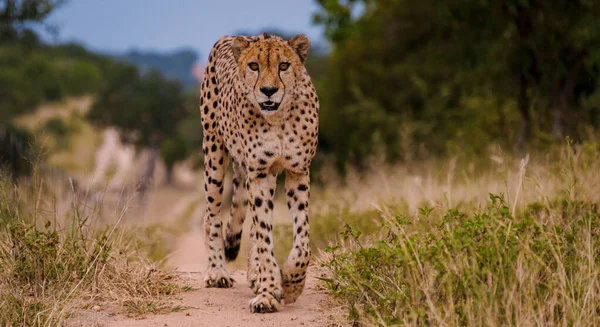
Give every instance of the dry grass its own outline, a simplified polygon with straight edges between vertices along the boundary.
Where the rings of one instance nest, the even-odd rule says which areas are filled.
[[[60,326],[77,310],[105,303],[110,303],[131,313],[148,312],[159,303],[162,311],[168,306],[164,296],[174,293],[177,289],[170,275],[157,271],[152,263],[146,259],[147,253],[141,251],[137,237],[121,227],[127,206],[108,225],[97,222],[99,205],[74,192],[61,192],[69,195],[69,201],[56,199],[56,190],[70,188],[59,181],[51,181],[35,176],[28,181],[14,185],[9,175],[2,173],[0,177],[0,265],[0,326]],[[66,202],[70,205],[66,207],[60,204]]]
[[[571,146],[565,146],[551,153],[531,157],[528,161],[525,175],[520,179],[520,160],[504,153],[499,149],[492,150],[487,158],[472,160],[454,158],[409,165],[385,165],[380,158],[373,160],[368,171],[360,173],[350,169],[347,178],[341,179],[334,171],[320,174],[327,177],[322,188],[313,188],[311,212],[318,214],[327,213],[331,207],[340,207],[355,213],[372,209],[374,204],[391,204],[403,206],[408,213],[414,214],[424,205],[439,207],[485,207],[488,193],[504,193],[512,204],[518,189],[521,192],[518,197],[521,204],[547,200],[558,195],[590,201],[600,201],[598,182],[600,177],[593,168],[598,168],[599,145],[593,144]]]
[[[563,147],[550,154],[521,160],[509,158],[498,151],[474,164],[460,164],[460,159],[409,167],[389,167],[377,162],[367,174],[350,174],[345,182],[330,181],[321,189],[314,189],[311,225],[311,240],[314,246],[327,249],[321,256],[321,262],[329,269],[328,286],[340,305],[347,307],[350,320],[359,325],[444,326],[591,326],[600,324],[600,177],[600,148],[597,143]],[[338,232],[338,240],[332,242],[332,231]]]

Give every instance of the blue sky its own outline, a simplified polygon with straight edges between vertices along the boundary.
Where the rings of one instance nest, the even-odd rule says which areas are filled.
[[[199,52],[201,62],[205,60],[214,42],[224,35],[231,35],[240,31],[258,31],[264,28],[272,27],[285,31],[306,33],[313,42],[324,42],[321,27],[312,25],[312,14],[318,10],[318,5],[312,0],[134,0],[70,0],[48,17],[47,22],[58,27],[58,39],[47,39],[55,42],[76,41],[93,50],[108,52],[121,52],[131,49],[169,51],[186,46]]]

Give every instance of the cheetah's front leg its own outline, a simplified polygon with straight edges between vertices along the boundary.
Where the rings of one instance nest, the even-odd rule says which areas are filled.
[[[284,298],[286,303],[291,303],[295,302],[302,292],[305,284],[307,268],[310,260],[311,252],[309,244],[309,233],[310,231],[308,217],[309,193],[309,183],[310,181],[308,173],[303,173],[299,174],[288,171],[286,173],[286,186],[287,204],[291,212],[293,220],[293,247],[283,268],[282,275],[283,282]]]
[[[272,236],[273,204],[273,196],[276,185],[276,175],[263,171],[256,171],[248,174],[248,191],[250,206],[250,210],[252,217],[254,240],[251,250],[249,261],[253,266],[248,267],[250,271],[255,269],[256,279],[253,290],[257,295],[249,303],[250,312],[257,313],[272,312],[277,311],[278,306],[282,296],[281,281],[281,273],[274,256]]]
[[[223,194],[224,175],[229,162],[229,156],[223,149],[222,140],[215,138],[214,144],[209,148],[205,146],[205,156],[204,163],[206,202],[207,208],[204,219],[204,236],[205,250],[208,254],[207,263],[204,280],[206,287],[228,288],[233,286],[233,281],[228,274],[224,265],[224,245],[220,212],[222,202]]]

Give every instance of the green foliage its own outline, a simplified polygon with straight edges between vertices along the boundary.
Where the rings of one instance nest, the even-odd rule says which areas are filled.
[[[33,154],[31,144],[33,137],[30,133],[12,126],[0,126],[0,178],[4,178],[6,177],[2,174],[3,170],[8,170],[15,179],[20,176],[27,175],[31,172],[31,164],[37,159]]]
[[[65,0],[4,0],[0,8],[0,43],[13,42],[19,40],[30,39],[33,34],[31,30],[22,28],[22,25],[42,22],[51,12],[62,4]]]
[[[11,184],[10,176],[2,171],[0,175],[0,194],[3,199],[0,209],[0,268],[4,280],[0,289],[0,301],[4,304],[0,319],[0,324],[10,326],[34,326],[57,325],[64,316],[53,311],[58,302],[67,300],[67,294],[61,293],[79,283],[89,284],[95,274],[89,274],[90,270],[100,269],[109,262],[112,251],[112,240],[108,239],[107,230],[90,232],[88,219],[74,214],[70,225],[60,227],[55,220],[49,220],[44,215],[30,214],[18,189]],[[46,296],[54,297],[53,301],[47,301]]]
[[[23,113],[37,105],[41,101],[42,95],[39,89],[36,89],[32,80],[28,79],[24,73],[16,69],[2,68],[0,71],[0,98],[4,101],[0,101],[0,121],[7,122],[14,116]]]
[[[102,85],[102,79],[101,66],[88,60],[78,59],[71,62],[64,63],[62,68],[65,70],[63,83],[68,91],[69,95],[79,95],[87,93],[91,93],[99,91]]]
[[[176,133],[177,125],[187,112],[184,103],[184,97],[181,84],[177,82],[165,79],[158,71],[152,71],[144,75],[140,75],[135,67],[125,65],[115,64],[118,68],[109,76],[109,80],[105,87],[100,93],[93,107],[88,114],[88,118],[100,126],[117,126],[121,131],[121,135],[125,141],[147,146],[159,147],[163,139],[168,136]]]
[[[600,276],[600,213],[596,204],[578,201],[560,200],[547,205],[531,203],[518,218],[511,216],[502,196],[490,194],[491,204],[481,212],[465,213],[452,208],[437,219],[430,219],[417,229],[411,222],[412,218],[385,217],[388,235],[369,242],[359,231],[347,232],[354,244],[349,250],[342,250],[338,247],[329,247],[330,259],[325,264],[333,273],[326,281],[331,293],[349,304],[350,319],[366,319],[383,326],[399,324],[414,326],[446,325],[477,326],[517,325],[533,323],[594,325],[598,323],[598,300]],[[431,215],[431,208],[421,208],[421,213]]]
[[[44,99],[51,100],[56,100],[62,98],[64,94],[63,88],[61,84],[55,82],[59,77],[59,68],[51,63],[51,60],[45,56],[39,53],[33,53],[25,64],[24,67],[24,72],[28,78],[36,83],[38,88],[42,90],[43,94],[42,95]]]
[[[364,235],[378,235],[382,228],[383,222],[382,218],[377,210],[367,210],[359,212],[354,212],[343,206],[336,206],[330,208],[325,212],[312,217],[310,223],[310,245],[313,253],[319,253],[320,250],[332,247],[337,247],[337,241],[347,240],[357,233]],[[287,259],[289,251],[292,249],[293,231],[293,225],[291,224],[277,224],[274,229],[275,255],[278,262],[283,262]]]
[[[33,46],[21,43],[0,44],[0,115],[0,121],[9,122],[16,116],[27,113],[45,101],[60,100],[68,96],[75,96],[85,94],[97,94],[97,100],[88,117],[96,124],[102,126],[116,126],[122,130],[123,139],[142,145],[161,146],[166,160],[172,166],[174,162],[184,159],[198,142],[193,135],[177,134],[178,126],[183,118],[190,119],[192,112],[189,108],[191,103],[182,92],[180,83],[165,79],[158,71],[150,71],[142,76],[134,66],[117,62],[107,57],[91,53],[81,46],[74,44],[55,46],[37,45]],[[52,121],[45,127],[65,142],[60,147],[67,147],[65,135],[67,126],[58,121]],[[196,107],[193,115],[199,116]],[[190,131],[189,125],[186,132]]]
[[[502,108],[501,102],[493,98],[483,98],[471,89],[481,81],[473,79],[474,74],[465,77],[468,58],[457,44],[457,37],[452,34],[456,24],[455,18],[444,13],[445,6],[434,2],[384,1],[375,2],[365,1],[363,14],[353,21],[351,12],[358,1],[351,1],[346,9],[340,8],[341,4],[334,5],[335,1],[323,1],[324,11],[320,16],[329,17],[325,21],[336,46],[330,58],[330,70],[323,89],[319,90],[323,100],[321,123],[329,128],[322,129],[322,137],[326,143],[332,145],[339,167],[349,161],[355,164],[361,164],[381,146],[389,160],[400,160],[409,157],[423,158],[433,153],[442,155],[449,147],[451,142],[482,142],[463,149],[472,151],[488,144],[490,140],[485,134],[502,134],[502,117],[496,108]],[[466,101],[487,101],[489,106],[485,110]],[[477,126],[477,138],[464,132],[472,126]],[[354,131],[342,138],[340,134],[349,130]]]
[[[96,227],[97,211],[89,208],[90,201],[75,199],[63,216],[45,209],[46,205],[56,208],[56,195],[45,186],[49,181],[42,180],[37,172],[32,174],[31,183],[14,184],[10,175],[0,168],[0,257],[0,326],[64,326],[66,318],[76,310],[104,300],[115,302],[120,301],[155,302],[164,295],[172,294],[175,287],[163,277],[148,271],[140,261],[144,261],[139,248],[134,247],[137,238],[132,235],[120,235],[115,226]],[[60,186],[54,181],[51,188],[55,190]]]
[[[126,66],[121,66],[109,79],[107,86],[101,91],[96,102],[88,115],[91,120],[102,126],[115,126],[121,129],[125,140],[144,145],[156,144],[156,147],[165,136],[174,134],[178,122],[185,114],[183,103],[182,86],[177,82],[166,80],[158,71],[152,71],[142,77],[134,67]]]
[[[390,161],[418,159],[451,153],[457,149],[467,154],[479,154],[494,142],[507,149],[516,143],[522,151],[526,140],[533,146],[544,146],[550,134],[558,136],[569,135],[579,140],[585,137],[581,124],[597,128],[597,110],[585,106],[586,99],[598,93],[600,27],[589,22],[596,19],[598,1],[561,1],[551,6],[541,1],[461,1],[349,0],[318,0],[322,10],[315,15],[315,22],[325,25],[327,35],[333,44],[325,77],[316,84],[322,101],[320,143],[333,153],[340,169],[349,162],[363,166],[369,156],[382,152]]]
[[[197,127],[201,126],[201,118],[198,109],[198,103],[199,95],[197,91],[192,92],[188,92],[183,95],[183,101],[184,113],[179,121],[175,122],[177,123],[175,134],[169,136],[161,142],[160,149],[160,153],[167,166],[169,175],[175,163],[184,160],[192,155],[199,155],[203,152],[201,150],[202,138],[202,129]]]
[[[337,208],[331,208],[325,213],[316,216],[311,219],[311,246],[316,254],[318,249],[322,249],[328,246],[332,243],[332,236],[339,235],[343,238],[347,238],[354,231],[359,231],[363,234],[368,235],[376,234],[381,229],[383,222],[378,211],[373,209],[359,212],[353,212],[346,207],[341,207]]]
[[[163,140],[161,144],[160,149],[161,156],[165,162],[168,168],[172,168],[176,162],[180,161],[186,158],[187,154],[187,150],[185,140],[180,137],[174,137]]]
[[[71,230],[68,236],[60,235],[56,227],[52,225],[49,221],[41,228],[22,218],[18,218],[4,226],[7,230],[9,241],[14,250],[10,254],[6,253],[6,259],[14,262],[13,273],[15,279],[22,284],[34,286],[39,283],[55,283],[73,276],[83,276],[88,268],[105,264],[111,250],[110,245],[106,243],[106,232],[102,232],[97,235],[97,240],[90,242],[86,239],[87,235],[81,234],[81,230]]]
[[[0,106],[0,120],[6,122],[10,121],[14,117],[31,111],[44,101],[60,100],[66,97],[98,92],[103,86],[105,75],[110,73],[110,61],[104,57],[93,54],[78,45],[49,46],[43,45],[30,46],[20,43],[4,45],[0,43]]]

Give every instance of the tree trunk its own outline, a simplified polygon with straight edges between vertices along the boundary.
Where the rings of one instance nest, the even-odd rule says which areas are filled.
[[[166,181],[165,181],[168,186],[172,186],[173,184],[173,180],[174,166],[172,165],[166,165]]]
[[[566,135],[577,138],[579,135],[572,135],[577,131],[572,129],[576,126],[576,112],[570,108],[571,104],[577,103],[575,89],[577,82],[580,78],[584,67],[584,59],[586,55],[585,52],[575,57],[577,58],[575,64],[570,69],[567,75],[564,87],[561,94],[561,113],[563,126],[564,124],[562,138]]]
[[[557,140],[562,140],[564,133],[564,120],[563,113],[565,113],[567,109],[567,100],[564,93],[560,92],[559,94],[553,96],[553,104],[552,115],[553,119],[552,128],[552,136]]]
[[[521,120],[521,126],[516,146],[517,151],[521,157],[524,157],[526,153],[526,144],[530,136],[531,125],[530,108],[530,99],[528,93],[529,83],[525,74],[522,70],[519,74],[519,85],[518,108],[520,114]]]
[[[534,31],[534,27],[533,18],[539,9],[539,3],[536,1],[530,1],[527,5],[519,4],[516,13],[509,9],[506,3],[502,6],[504,12],[513,20],[518,33],[518,47],[520,50],[514,53],[516,66],[515,72],[518,72],[519,87],[517,104],[521,120],[521,126],[516,144],[517,153],[523,158],[526,154],[526,145],[530,138],[531,130],[531,118],[530,114],[531,100],[528,93],[532,82],[535,83],[535,78],[538,74],[538,65],[535,51],[531,44],[531,37]],[[526,53],[526,57],[522,56]]]

